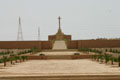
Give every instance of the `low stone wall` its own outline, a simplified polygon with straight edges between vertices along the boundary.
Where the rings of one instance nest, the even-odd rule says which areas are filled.
[[[78,49],[78,41],[76,40],[72,40],[74,41],[67,41],[67,48],[70,49]]]
[[[0,49],[29,49],[34,47],[38,47],[38,48],[43,50],[46,49],[52,49],[52,43],[49,41],[0,41]]]
[[[68,41],[67,44],[68,49],[72,49],[85,48],[120,48],[120,40],[71,40],[73,41]]]
[[[0,49],[29,49],[35,47],[41,48],[41,42],[39,41],[0,41]]]
[[[74,59],[91,59],[92,57],[92,55],[72,55],[71,58]]]
[[[47,56],[28,56],[28,60],[46,60],[47,58]]]
[[[66,41],[68,42],[65,44],[67,44],[67,48],[70,49],[86,48],[120,48],[120,40],[74,40],[70,41]],[[46,49],[52,49],[52,42],[50,41],[0,41],[0,49],[29,49],[35,47],[37,47],[43,50]]]
[[[48,41],[41,41],[41,48],[42,50],[47,49],[52,49],[52,42]]]
[[[78,48],[120,48],[120,40],[79,40],[78,43]]]

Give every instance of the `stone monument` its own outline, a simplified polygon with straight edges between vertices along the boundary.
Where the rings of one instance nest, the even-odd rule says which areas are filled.
[[[71,40],[71,35],[65,35],[62,31],[61,27],[61,23],[60,20],[61,22],[61,17],[60,16],[58,17],[59,25],[58,32],[54,35],[50,35],[49,37],[49,41],[52,41],[53,43],[53,48],[51,49],[56,50],[62,50],[67,49],[67,48],[66,42],[69,40]]]
[[[61,21],[60,23],[61,19],[61,18],[60,15],[58,19],[59,21],[59,27],[57,33],[54,35],[49,35],[48,38],[49,41],[56,40],[71,40],[71,35],[65,35],[62,31],[61,26]]]

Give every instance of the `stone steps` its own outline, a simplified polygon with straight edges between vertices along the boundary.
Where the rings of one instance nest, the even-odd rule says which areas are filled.
[[[60,60],[67,59],[65,60],[70,59],[71,59],[71,55],[47,55],[47,59],[51,59]]]
[[[12,77],[0,77],[0,80],[120,80],[120,75],[84,75],[74,76],[70,75],[72,76],[25,76],[21,77],[23,76],[15,77],[16,76]]]
[[[59,50],[42,50],[42,52],[66,52],[75,51],[75,52],[79,50],[76,49],[63,49]]]
[[[56,40],[53,46],[53,50],[66,50],[67,48],[66,44],[64,40],[58,40],[57,42]]]

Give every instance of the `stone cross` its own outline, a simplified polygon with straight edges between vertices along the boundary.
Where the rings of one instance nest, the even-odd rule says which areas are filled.
[[[60,22],[61,18],[60,15],[58,19],[59,21],[59,29],[61,29],[60,26],[61,28],[61,23]]]

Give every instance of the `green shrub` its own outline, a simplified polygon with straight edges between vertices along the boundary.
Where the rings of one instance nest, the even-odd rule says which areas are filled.
[[[114,50],[110,49],[109,52],[112,52]]]
[[[97,59],[97,55],[95,54],[91,57],[96,60]]]
[[[36,46],[32,48],[31,51],[37,53],[35,52],[40,52],[41,50],[37,47]]]
[[[22,58],[23,62],[26,58],[27,60],[27,56],[21,56],[21,60]]]
[[[114,53],[120,54],[120,50],[119,52],[116,48],[116,50],[114,49],[110,49],[109,52]]]
[[[80,55],[80,53],[74,53],[74,55]]]
[[[118,56],[118,61],[120,64],[120,56]]]
[[[91,51],[91,49],[87,48],[80,48],[77,50],[82,51]]]
[[[3,63],[3,61],[4,60],[0,59],[0,63]]]
[[[3,56],[2,61],[4,62],[4,66],[6,66],[7,61],[9,61],[8,57],[7,56]]]
[[[16,55],[12,54],[9,56],[13,56],[12,57]]]
[[[109,55],[105,54],[104,56],[105,60],[105,64],[106,62],[107,64],[110,59]]]
[[[118,62],[118,58],[113,57],[114,62]]]
[[[105,48],[105,52],[108,52],[107,48],[106,50]]]
[[[77,50],[84,52],[92,52],[100,54],[102,53],[102,51],[94,49],[86,48],[80,48]]]
[[[44,56],[46,55],[41,53],[39,56]]]

